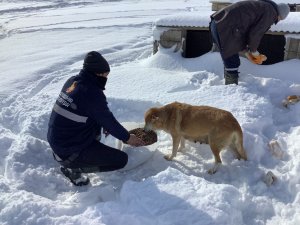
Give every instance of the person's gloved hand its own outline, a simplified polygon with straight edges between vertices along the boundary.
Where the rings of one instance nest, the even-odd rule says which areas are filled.
[[[255,52],[251,52],[249,51],[245,53],[245,55],[248,59],[250,61],[255,64],[261,64],[268,59],[267,58],[265,55],[261,54],[257,51]]]
[[[132,146],[135,146],[136,147],[145,145],[144,141],[139,138],[133,134],[130,134],[130,137],[129,140],[125,143],[130,145]]]

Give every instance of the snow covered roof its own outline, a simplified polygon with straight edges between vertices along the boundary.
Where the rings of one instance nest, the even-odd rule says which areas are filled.
[[[273,0],[274,2],[278,4],[279,3],[294,4],[300,4],[300,0]],[[217,3],[215,2],[224,3],[235,3],[240,1],[242,0],[209,0],[209,2],[214,3],[212,2]]]
[[[209,25],[210,19],[210,15],[214,12],[210,11],[203,12],[197,11],[199,12],[192,12],[177,14],[175,14],[160,18],[155,23],[156,26],[171,27],[188,27],[203,28],[207,28]],[[300,33],[300,12],[292,12],[294,13],[290,13],[286,19],[281,21],[276,25],[272,25],[270,29],[270,31],[275,32],[296,33]]]

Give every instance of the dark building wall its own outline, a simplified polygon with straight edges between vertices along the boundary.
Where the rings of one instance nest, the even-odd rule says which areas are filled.
[[[183,57],[189,58],[198,57],[210,51],[212,47],[212,44],[209,32],[206,30],[187,30],[186,34],[185,49],[183,53]]]
[[[183,53],[183,57],[187,58],[191,58],[198,57],[208,52],[212,49],[212,44],[209,32],[208,30],[186,30],[186,39]],[[267,65],[276,63],[280,62],[284,60],[285,46],[286,40],[284,35],[277,35],[265,34],[262,39],[260,45],[258,49],[259,52],[266,55],[268,59],[263,64]]]
[[[283,61],[284,61],[285,48],[286,40],[284,35],[277,35],[265,34],[262,39],[259,46],[258,51],[263,54],[267,56],[267,60],[262,64],[267,65],[277,63]]]

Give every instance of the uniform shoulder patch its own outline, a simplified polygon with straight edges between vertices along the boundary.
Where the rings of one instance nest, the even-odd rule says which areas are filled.
[[[68,94],[74,91],[77,85],[77,81],[74,81],[71,86],[67,88],[66,93],[68,93]]]

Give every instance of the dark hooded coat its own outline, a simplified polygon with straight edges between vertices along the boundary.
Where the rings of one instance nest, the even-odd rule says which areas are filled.
[[[278,16],[277,5],[273,1],[265,0],[249,0],[245,1],[241,1],[234,4],[228,6],[222,9],[211,15],[211,18],[215,20],[220,41],[221,49],[221,53],[225,59],[241,51],[245,50],[256,51],[262,38],[265,33],[269,29],[271,25],[278,22]]]

